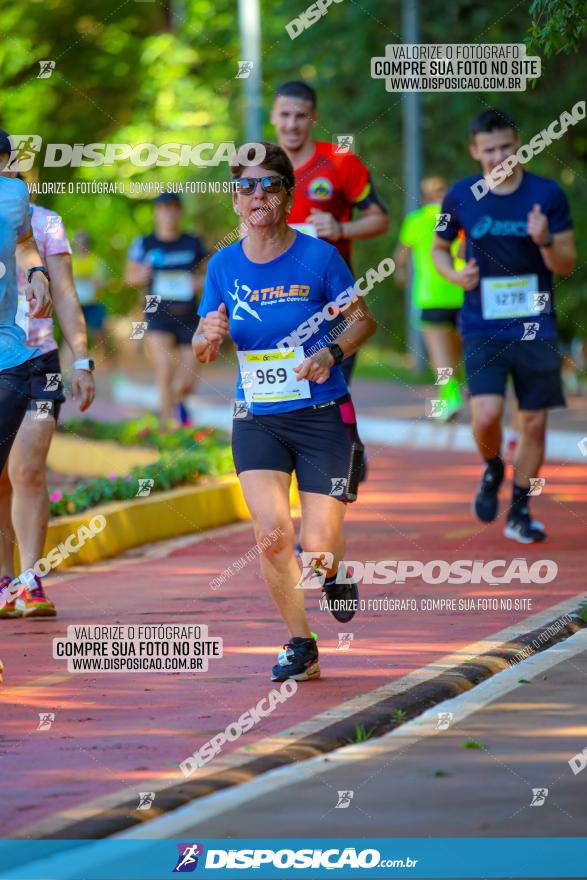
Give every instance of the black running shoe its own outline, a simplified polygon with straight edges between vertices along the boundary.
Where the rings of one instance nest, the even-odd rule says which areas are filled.
[[[510,511],[505,529],[503,533],[505,537],[523,544],[530,544],[545,541],[546,535],[543,528],[538,528],[539,523],[531,519],[529,512],[514,512]]]
[[[278,663],[272,667],[272,681],[284,681],[288,679],[293,679],[300,681],[320,678],[319,658],[316,640],[312,638],[293,637],[288,643],[284,644],[283,650],[278,653]]]
[[[497,516],[499,507],[498,492],[504,477],[504,469],[502,464],[501,470],[501,474],[494,469],[488,464],[486,464],[482,479],[474,502],[474,511],[479,520],[483,522],[493,522]]]
[[[359,605],[359,593],[357,584],[353,581],[349,583],[336,583],[336,576],[332,578],[325,580],[322,590],[326,598],[326,607],[338,622],[343,623],[347,623],[354,617]]]

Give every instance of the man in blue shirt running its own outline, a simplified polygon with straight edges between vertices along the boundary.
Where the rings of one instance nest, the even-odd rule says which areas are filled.
[[[263,144],[265,157],[260,165],[233,168],[236,188],[232,205],[249,230],[246,238],[219,251],[210,261],[202,302],[198,310],[201,318],[192,342],[195,355],[202,364],[217,359],[223,339],[230,334],[236,345],[240,371],[237,384],[232,441],[235,468],[255,527],[262,574],[290,636],[272,671],[272,680],[319,678],[318,648],[310,630],[304,607],[304,591],[313,572],[309,563],[301,575],[294,553],[294,531],[288,499],[292,472],[296,473],[302,509],[302,546],[316,561],[329,609],[338,621],[348,623],[358,608],[358,588],[345,574],[337,580],[338,566],[344,555],[343,521],[347,502],[356,498],[362,446],[357,435],[354,412],[341,366],[344,357],[355,352],[375,331],[375,323],[362,296],[368,291],[357,292],[351,272],[333,245],[289,228],[286,218],[293,202],[294,170],[285,152],[273,144]],[[335,344],[327,344],[334,329],[341,331]]]
[[[548,409],[565,405],[561,382],[561,357],[558,349],[552,275],[571,275],[577,259],[567,198],[557,183],[524,170],[514,158],[521,143],[514,120],[502,110],[490,109],[477,116],[472,122],[470,155],[481,164],[482,173],[456,183],[446,195],[440,210],[450,218],[446,229],[435,236],[432,254],[437,270],[448,280],[463,287],[466,295],[460,316],[467,380],[472,399],[473,434],[486,467],[474,504],[476,514],[483,523],[497,519],[499,489],[504,477],[501,425],[507,379],[511,375],[520,411],[521,437],[514,463],[513,494],[504,535],[525,545],[546,539],[543,527],[529,517],[528,498],[543,462]],[[466,234],[466,267],[455,272],[449,247],[462,228]],[[508,172],[497,185],[487,186],[487,181],[497,179],[495,171],[502,163]]]

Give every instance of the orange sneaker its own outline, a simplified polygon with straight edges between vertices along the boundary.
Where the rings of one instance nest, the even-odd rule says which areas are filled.
[[[16,599],[14,598],[7,602],[3,598],[2,591],[7,589],[12,582],[12,578],[5,576],[0,579],[0,619],[16,618],[22,616],[22,611],[16,608]]]
[[[22,617],[55,617],[57,614],[54,603],[46,597],[41,580],[36,574],[34,577],[36,584],[35,588],[26,588],[22,594],[15,601],[15,605],[22,613]]]

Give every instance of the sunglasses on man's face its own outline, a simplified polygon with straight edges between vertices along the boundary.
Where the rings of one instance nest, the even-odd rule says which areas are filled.
[[[247,177],[237,178],[233,180],[237,194],[248,195],[254,194],[259,182],[263,191],[267,193],[276,193],[280,192],[285,188],[286,184],[285,178],[278,176],[265,176],[261,178]]]

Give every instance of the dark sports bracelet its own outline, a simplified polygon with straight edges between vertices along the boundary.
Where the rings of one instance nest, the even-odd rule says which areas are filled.
[[[42,272],[48,282],[50,280],[47,270],[44,266],[36,266],[29,269],[27,273],[27,280],[29,284],[31,283],[32,275],[38,271]]]
[[[335,343],[327,346],[329,351],[332,356],[334,361],[334,365],[339,365],[344,360],[345,356],[344,352],[338,344]]]

